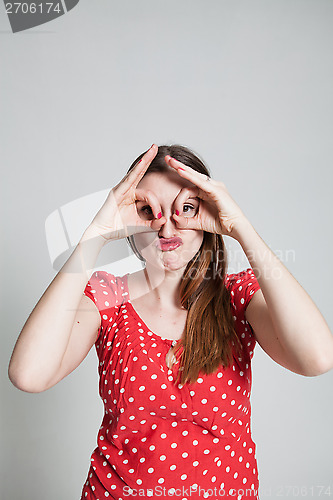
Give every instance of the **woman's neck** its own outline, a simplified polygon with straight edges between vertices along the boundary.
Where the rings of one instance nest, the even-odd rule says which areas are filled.
[[[137,286],[136,287],[136,294],[138,298],[145,296],[148,301],[148,297],[152,302],[152,307],[157,305],[162,309],[184,309],[180,303],[179,289],[184,270],[182,269],[170,271],[161,270],[147,266],[143,270],[136,273]]]

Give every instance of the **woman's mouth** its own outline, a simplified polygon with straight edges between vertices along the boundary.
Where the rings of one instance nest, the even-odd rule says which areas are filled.
[[[162,238],[156,241],[156,247],[163,251],[170,251],[175,249],[182,245],[182,239],[178,237],[174,237],[176,238],[165,239],[167,238]]]

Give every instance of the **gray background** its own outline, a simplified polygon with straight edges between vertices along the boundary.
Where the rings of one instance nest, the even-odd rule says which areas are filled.
[[[30,312],[55,275],[46,241],[45,222],[51,213],[68,203],[115,186],[135,158],[152,144],[180,143],[190,147],[205,159],[215,179],[222,180],[263,239],[273,251],[281,253],[283,262],[313,299],[331,327],[333,323],[331,284],[333,276],[331,260],[332,174],[333,1],[329,0],[132,1],[126,2],[81,0],[75,9],[55,21],[26,32],[12,34],[2,5],[1,12],[1,128],[2,150],[1,230],[2,244],[1,271],[2,345],[1,352],[1,498],[5,500],[70,500],[79,499],[103,415],[103,406],[98,394],[97,358],[94,347],[76,371],[45,393],[31,394],[17,390],[7,378],[8,363],[16,340]],[[299,376],[274,363],[257,344],[253,364],[252,427],[257,449],[261,499],[278,497],[329,498],[319,487],[333,487],[332,443],[332,371],[316,378]],[[234,266],[246,267],[239,248],[226,238]],[[133,256],[116,267],[119,272],[141,266]]]

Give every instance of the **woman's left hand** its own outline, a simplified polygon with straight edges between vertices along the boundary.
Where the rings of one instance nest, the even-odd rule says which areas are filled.
[[[183,188],[177,197],[175,202],[175,206],[179,213],[173,215],[179,229],[195,229],[229,236],[233,237],[237,227],[244,222],[248,222],[244,214],[228,192],[225,185],[221,182],[211,179],[207,180],[207,176],[194,170],[190,167],[175,159],[168,155],[165,158],[166,163],[177,171],[180,176],[194,184],[194,188]],[[183,211],[183,206],[188,198],[193,195],[200,198],[199,209],[195,216],[191,217],[185,217],[182,215]]]

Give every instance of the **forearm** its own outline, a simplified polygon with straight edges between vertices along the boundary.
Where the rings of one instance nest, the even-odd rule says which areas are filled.
[[[329,367],[333,366],[333,337],[324,318],[308,294],[266,244],[248,221],[245,221],[234,230],[234,237],[240,244],[247,257],[259,283],[269,311],[276,334],[282,346],[305,370],[313,363],[317,366]]]
[[[39,372],[45,381],[54,374],[59,366],[66,350],[77,311],[86,285],[96,262],[99,253],[106,241],[100,237],[95,237],[88,228],[85,232],[68,260],[52,281],[34,308],[26,322],[17,340],[9,365],[8,372],[11,380],[23,385],[29,380],[38,378]]]

